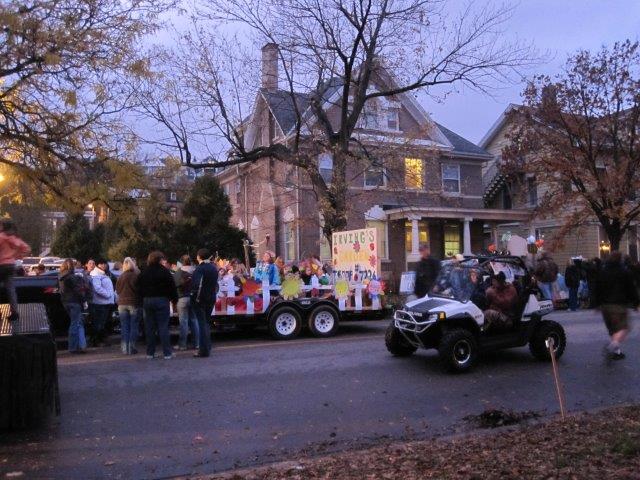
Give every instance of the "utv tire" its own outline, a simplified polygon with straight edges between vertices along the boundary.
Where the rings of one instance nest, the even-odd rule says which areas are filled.
[[[402,334],[395,326],[393,320],[385,332],[385,343],[388,351],[393,355],[399,357],[404,357],[412,355],[418,348],[410,344]]]
[[[541,361],[551,361],[550,353],[546,345],[546,340],[551,338],[554,342],[555,359],[559,359],[563,354],[566,347],[566,336],[563,327],[555,321],[546,320],[541,322],[530,340],[529,345],[531,354],[537,359]]]
[[[454,329],[444,333],[440,341],[438,349],[440,359],[445,370],[452,372],[463,372],[469,370],[476,362],[478,354],[478,347],[476,338],[470,331],[463,329]]]
[[[269,317],[269,327],[272,337],[279,340],[289,340],[295,338],[299,335],[302,328],[302,320],[298,311],[291,307],[282,306],[284,307],[277,308]]]
[[[335,335],[339,326],[339,313],[333,308],[326,305],[321,305],[312,310],[309,316],[308,323],[309,329],[313,336],[318,337],[329,337]]]

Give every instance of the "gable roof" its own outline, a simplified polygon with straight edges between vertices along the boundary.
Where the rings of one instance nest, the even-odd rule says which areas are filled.
[[[468,140],[445,127],[439,123],[435,122],[436,125],[447,138],[453,147],[453,153],[456,153],[466,155],[475,155],[491,157],[490,153]]]
[[[521,107],[521,105],[510,103],[490,128],[480,141],[478,145],[482,148],[486,149],[497,134],[501,131],[505,124],[507,120],[508,114],[515,109]]]
[[[285,134],[295,127],[297,119],[296,108],[297,104],[297,110],[302,116],[309,106],[311,98],[311,94],[297,93],[292,93],[284,90],[280,90],[273,92],[262,89],[261,93],[269,108],[273,114],[281,129]]]

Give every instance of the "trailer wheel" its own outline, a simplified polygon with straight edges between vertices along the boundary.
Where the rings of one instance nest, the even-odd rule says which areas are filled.
[[[335,309],[325,305],[322,305],[314,309],[309,316],[308,322],[308,326],[312,334],[317,337],[329,337],[335,335],[338,329],[339,323],[339,319],[338,314]]]
[[[299,312],[291,307],[283,306],[274,311],[271,315],[269,321],[269,326],[271,334],[274,338],[282,340],[287,340],[295,338],[299,335],[302,327],[302,321]]]

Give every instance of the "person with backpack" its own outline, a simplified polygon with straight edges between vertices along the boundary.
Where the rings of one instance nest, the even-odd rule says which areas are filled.
[[[3,220],[0,224],[1,229],[0,234],[0,282],[4,287],[10,307],[9,322],[16,323],[19,319],[17,295],[12,280],[15,273],[16,265],[16,261],[22,258],[30,252],[30,247],[17,235],[15,226],[13,222],[9,220]]]
[[[68,334],[68,349],[71,354],[77,354],[86,353],[86,342],[85,331],[82,316],[82,306],[85,301],[85,294],[84,281],[82,275],[75,274],[75,261],[69,258],[64,260],[60,268],[59,277],[59,289],[61,302],[70,319]]]
[[[121,327],[121,349],[123,354],[128,355],[137,354],[136,344],[139,328],[138,323],[140,302],[139,298],[137,281],[139,273],[136,263],[131,257],[126,257],[123,262],[122,271],[116,282],[116,292],[118,296],[118,311]]]
[[[217,268],[211,262],[211,254],[208,249],[204,248],[197,251],[197,257],[198,265],[194,271],[191,284],[191,303],[194,308],[198,320],[199,334],[199,351],[193,357],[209,357],[211,348],[211,334],[210,325],[211,315],[215,302],[217,292],[218,280],[218,275]]]
[[[191,330],[192,339],[196,350],[199,350],[199,330],[198,321],[194,309],[191,304],[192,277],[194,270],[191,259],[189,255],[183,255],[180,260],[181,265],[174,275],[174,281],[176,285],[178,293],[177,312],[178,312],[180,332],[177,350],[187,350],[187,341],[188,331]]]
[[[106,328],[108,319],[115,303],[115,293],[112,281],[107,274],[108,268],[107,260],[99,259],[90,274],[92,290],[92,298],[90,304],[91,323],[92,327],[91,342],[93,346],[97,346],[101,344],[106,344]]]

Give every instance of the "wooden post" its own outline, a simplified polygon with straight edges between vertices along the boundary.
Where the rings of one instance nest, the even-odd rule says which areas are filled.
[[[552,362],[552,367],[558,400],[560,405],[561,418],[565,422],[566,415],[565,413],[564,396],[562,388],[560,381],[558,369],[555,355],[554,346],[554,342],[552,338],[548,338],[545,342],[550,354]]]

